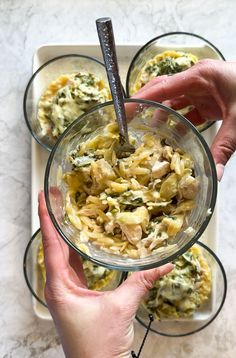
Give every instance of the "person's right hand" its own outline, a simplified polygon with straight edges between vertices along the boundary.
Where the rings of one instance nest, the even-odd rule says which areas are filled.
[[[224,171],[224,167],[227,162],[236,149],[236,63],[231,63],[218,60],[201,60],[195,65],[187,70],[172,76],[160,76],[152,80],[139,91],[133,98],[147,99],[164,103],[177,110],[189,105],[195,106],[185,117],[195,124],[202,123],[206,120],[212,120],[223,119],[223,122],[213,142],[211,149],[216,165],[218,181],[220,181]]]

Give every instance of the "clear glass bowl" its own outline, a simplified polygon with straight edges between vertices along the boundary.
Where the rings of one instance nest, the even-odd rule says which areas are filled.
[[[30,291],[35,298],[40,303],[44,306],[47,307],[47,306],[44,294],[45,281],[42,275],[41,269],[39,266],[37,257],[38,253],[39,246],[42,242],[42,238],[40,229],[38,229],[32,237],[29,242],[25,250],[23,262],[23,268],[25,280]],[[123,282],[125,274],[119,271],[115,271],[111,278],[106,284],[102,285],[101,290],[106,291],[114,289],[120,285]]]
[[[93,74],[104,81],[108,88],[109,88],[106,72],[104,64],[95,58],[89,56],[74,54],[69,54],[54,58],[41,66],[32,76],[28,83],[24,94],[23,107],[24,115],[26,123],[32,135],[41,146],[50,151],[55,143],[57,139],[50,134],[46,135],[42,132],[41,126],[37,118],[39,100],[41,96],[45,91],[50,83],[55,80],[60,76],[64,74],[70,74],[77,73],[80,71],[88,72]]]
[[[215,166],[210,150],[204,139],[194,126],[182,116],[173,110],[159,103],[143,100],[125,99],[126,114],[129,120],[128,128],[140,141],[145,130],[160,134],[176,147],[176,145],[191,155],[194,163],[195,176],[199,178],[200,188],[196,200],[196,205],[188,217],[189,224],[194,230],[190,233],[180,231],[172,241],[172,245],[157,253],[143,258],[134,259],[109,253],[96,246],[90,241],[81,243],[80,231],[65,219],[65,200],[67,188],[62,178],[63,173],[70,171],[72,167],[68,160],[68,153],[81,143],[91,138],[106,125],[111,122],[111,117],[115,118],[113,103],[109,102],[98,106],[76,120],[61,136],[51,152],[46,168],[44,185],[47,208],[52,221],[57,231],[67,243],[85,258],[90,260],[99,265],[113,269],[129,271],[148,269],[162,265],[173,260],[194,244],[206,229],[214,208],[217,194],[217,182]]]
[[[189,52],[197,56],[199,60],[208,58],[212,59],[225,60],[223,55],[212,43],[200,36],[192,33],[184,32],[171,32],[160,35],[154,38],[141,47],[135,55],[132,60],[127,73],[126,84],[126,89],[127,97],[131,97],[134,93],[132,89],[135,83],[140,72],[146,63],[157,55],[165,51],[170,50]],[[199,131],[205,130],[211,126],[215,121],[207,121],[197,126]]]
[[[160,321],[155,318],[151,325],[151,331],[164,336],[173,337],[178,337],[190,335],[200,331],[206,327],[217,317],[223,306],[225,301],[227,289],[227,280],[224,268],[220,260],[213,251],[201,242],[196,243],[200,248],[211,270],[212,276],[212,289],[211,294],[207,301],[197,310],[191,318],[184,318],[176,320],[172,319],[168,319]],[[142,306],[140,306],[136,314],[136,318],[140,324],[147,328],[149,321],[149,311]]]

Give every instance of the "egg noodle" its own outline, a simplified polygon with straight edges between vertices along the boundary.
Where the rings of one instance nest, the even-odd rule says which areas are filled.
[[[195,200],[199,187],[198,179],[194,177],[194,164],[190,156],[179,148],[175,149],[152,132],[147,132],[143,135],[139,144],[134,136],[130,135],[130,141],[136,148],[135,152],[126,158],[120,159],[116,158],[116,147],[119,143],[119,133],[116,123],[110,123],[92,138],[82,143],[74,150],[70,152],[68,159],[72,165],[72,170],[63,174],[63,179],[66,184],[66,200],[65,207],[66,219],[79,230],[79,238],[77,244],[90,241],[95,245],[108,252],[129,257],[134,259],[144,257],[156,252],[160,248],[169,245],[180,231],[185,229],[189,232],[194,229],[188,227],[187,221],[188,215],[195,206]]]

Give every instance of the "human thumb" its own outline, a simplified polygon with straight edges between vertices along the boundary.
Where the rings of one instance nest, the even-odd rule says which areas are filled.
[[[120,304],[131,308],[133,315],[138,308],[139,304],[141,300],[145,295],[153,286],[156,280],[157,280],[162,276],[168,273],[173,269],[174,265],[170,263],[160,267],[149,270],[132,273],[123,284],[116,289],[116,296],[119,300]]]
[[[223,176],[224,168],[229,159],[236,149],[236,123],[234,123],[234,121],[229,118],[226,119],[228,120],[224,120],[213,142],[211,149],[212,153],[216,166],[217,174],[217,178],[219,182]]]

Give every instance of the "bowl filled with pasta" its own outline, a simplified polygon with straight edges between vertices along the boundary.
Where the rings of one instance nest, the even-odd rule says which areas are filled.
[[[214,252],[207,246],[201,242],[198,242],[176,259],[174,261],[175,266],[172,272],[161,278],[155,282],[153,287],[144,298],[141,303],[137,312],[136,318],[143,326],[147,328],[149,323],[150,315],[152,315],[153,321],[151,325],[151,331],[165,336],[176,337],[189,335],[198,332],[208,326],[218,315],[223,307],[226,296],[227,288],[227,280],[224,268],[220,260]]]
[[[26,88],[23,103],[24,116],[28,127],[35,140],[46,149],[50,151],[57,140],[67,127],[77,118],[96,105],[107,101],[111,99],[105,68],[102,62],[92,57],[80,54],[69,54],[56,57],[43,64],[32,76]]]
[[[109,102],[98,106],[82,116],[69,126],[59,139],[50,154],[45,173],[45,191],[47,207],[53,223],[59,233],[66,242],[85,258],[111,269],[130,271],[152,268],[173,260],[196,242],[207,226],[213,211],[216,199],[217,187],[216,173],[213,158],[205,141],[193,125],[177,112],[161,104],[149,101],[130,99],[125,99],[125,106],[128,123],[129,140],[136,150],[125,158],[117,158],[116,151],[119,144],[119,133],[115,118],[113,103]]]
[[[37,313],[42,313],[42,306],[47,307],[44,292],[46,281],[46,271],[44,261],[44,254],[43,250],[41,230],[39,229],[33,235],[26,247],[23,262],[23,267],[25,280],[30,291],[35,299],[37,300],[35,309]],[[103,291],[114,289],[120,285],[124,278],[124,274],[120,271],[110,270],[101,266],[96,265],[90,261],[81,258],[84,272],[88,287],[90,290]]]
[[[212,59],[225,60],[224,56],[216,46],[206,39],[196,34],[185,32],[172,32],[168,33],[165,33],[150,40],[139,49],[131,61],[127,74],[126,83],[126,90],[128,98],[136,93],[151,80],[156,77],[164,75],[172,75],[186,70],[195,65],[199,61],[203,59]],[[184,115],[189,115],[191,117],[199,131],[203,131],[210,127],[215,121],[201,119],[197,119],[191,114],[194,108],[191,104],[185,103],[183,107],[181,102],[175,109]]]

